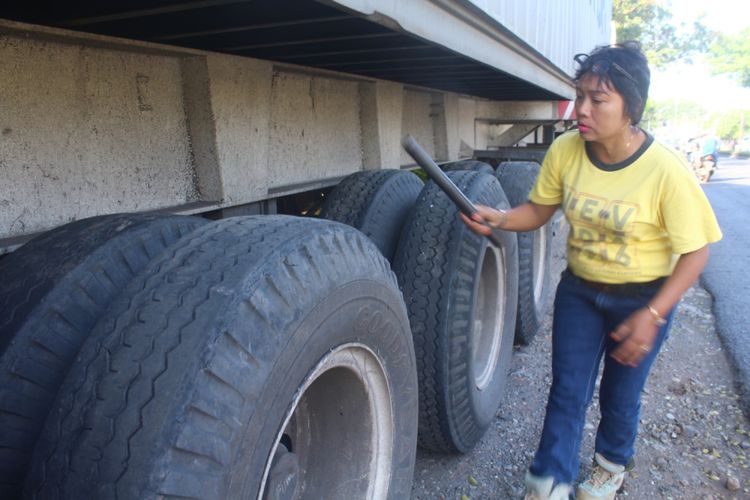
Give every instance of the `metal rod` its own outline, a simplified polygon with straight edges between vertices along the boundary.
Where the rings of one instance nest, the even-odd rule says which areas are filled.
[[[439,167],[411,135],[407,135],[402,141],[402,145],[407,152],[415,161],[418,165],[424,169],[427,174],[445,193],[454,203],[460,211],[470,218],[477,210],[475,206],[466,196]],[[497,247],[501,247],[501,242],[497,234],[493,233],[486,237]]]

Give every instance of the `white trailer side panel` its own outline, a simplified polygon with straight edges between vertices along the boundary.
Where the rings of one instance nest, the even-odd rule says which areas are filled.
[[[565,72],[572,75],[575,69],[572,54],[590,52],[595,46],[609,43],[612,13],[610,0],[482,0],[466,0],[479,8],[512,32]]]

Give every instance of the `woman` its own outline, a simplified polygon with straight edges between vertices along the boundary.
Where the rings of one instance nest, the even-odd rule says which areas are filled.
[[[487,235],[492,228],[514,231],[533,231],[547,222],[559,206],[570,224],[567,246],[568,269],[563,273],[556,295],[552,339],[552,382],[540,444],[526,477],[527,499],[568,499],[578,473],[579,451],[586,410],[591,399],[601,359],[605,360],[599,395],[601,418],[596,437],[593,474],[577,488],[577,499],[613,499],[627,472],[633,467],[634,446],[639,418],[640,396],[650,368],[668,332],[675,305],[701,273],[708,259],[708,244],[720,240],[721,233],[709,203],[683,159],[637,126],[643,114],[650,80],[649,66],[637,43],[596,48],[591,54],[575,56],[579,67],[575,77],[578,130],[565,133],[551,145],[527,203],[506,211],[481,206],[472,219],[461,217],[474,232]]]

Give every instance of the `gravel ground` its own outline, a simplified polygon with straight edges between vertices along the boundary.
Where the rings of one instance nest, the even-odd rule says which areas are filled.
[[[732,371],[715,332],[711,297],[702,287],[696,286],[686,294],[680,305],[668,340],[654,366],[642,398],[641,426],[637,446],[636,465],[618,498],[651,499],[750,499],[750,424],[741,411]],[[496,419],[476,448],[470,454],[455,456],[436,455],[422,450],[418,451],[412,499],[458,500],[523,498],[523,478],[539,439],[550,380],[551,312],[543,329],[531,345],[516,349],[504,400]],[[595,397],[588,414],[582,449],[582,475],[588,469],[593,452],[595,426],[598,421],[598,403]],[[564,237],[557,237],[552,261],[554,275],[558,277],[564,266]]]

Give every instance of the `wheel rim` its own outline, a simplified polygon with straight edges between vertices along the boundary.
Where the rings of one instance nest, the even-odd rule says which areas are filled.
[[[505,313],[505,277],[504,254],[497,248],[492,245],[487,245],[482,261],[477,290],[475,294],[474,312],[472,334],[473,371],[475,385],[480,390],[486,389],[492,379],[496,368],[502,341],[502,335]]]
[[[536,309],[539,310],[543,299],[544,280],[546,271],[545,266],[545,260],[547,243],[547,233],[544,226],[535,231],[533,237],[533,260],[532,275],[534,287],[533,290],[533,298]]]
[[[347,344],[327,353],[296,391],[295,398],[287,413],[265,466],[259,499],[285,499],[354,498],[378,499],[386,497],[392,468],[393,434],[393,418],[388,383],[382,364],[370,349],[360,344]]]

